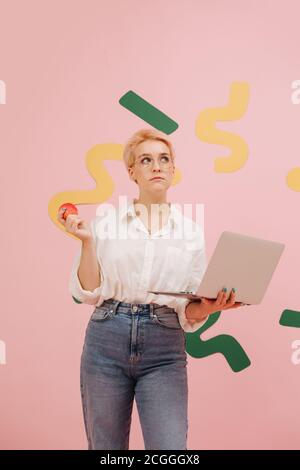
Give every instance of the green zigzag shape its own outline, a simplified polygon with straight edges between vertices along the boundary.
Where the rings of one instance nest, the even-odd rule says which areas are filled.
[[[216,312],[210,316],[203,326],[199,328],[196,332],[190,333],[186,333],[186,350],[192,357],[201,358],[209,356],[216,353],[221,353],[227,361],[228,364],[234,372],[238,372],[250,366],[251,362],[243,348],[235,338],[229,335],[222,334],[205,341],[201,339],[200,335],[208,329],[219,319],[221,312]]]

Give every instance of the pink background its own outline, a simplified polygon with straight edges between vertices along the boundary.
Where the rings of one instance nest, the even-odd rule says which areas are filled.
[[[74,303],[67,288],[72,259],[80,244],[56,228],[47,214],[48,202],[55,193],[70,189],[92,189],[95,183],[85,170],[85,153],[96,143],[122,143],[139,128],[152,127],[119,105],[118,99],[131,89],[177,121],[180,128],[171,136],[184,180],[169,192],[170,201],[205,203],[205,231],[208,259],[222,231],[231,230],[287,243],[284,253],[262,305],[224,312],[218,322],[205,334],[206,339],[222,332],[231,334],[240,342],[251,359],[253,365],[239,373],[234,374],[220,354],[199,360],[188,356],[189,392],[189,424],[188,449],[262,449],[299,448],[300,386],[300,367],[291,362],[291,341],[300,338],[300,330],[281,327],[278,322],[283,308],[299,310],[299,194],[286,186],[286,174],[300,163],[299,119],[300,107],[291,103],[291,84],[300,74],[299,38],[300,1],[185,0],[143,1],[50,0],[2,1],[0,5],[0,79],[5,81],[7,89],[6,105],[0,105],[1,199],[1,309],[0,339],[5,341],[7,350],[6,364],[0,365],[1,397],[0,445],[2,449],[86,449],[79,386],[79,364],[85,329],[93,307]],[[227,103],[232,81],[247,81],[250,85],[250,100],[247,114],[237,122],[218,123],[218,128],[243,136],[249,147],[249,160],[240,171],[227,174],[214,172],[214,157],[228,155],[228,148],[202,143],[195,135],[195,123],[199,112],[205,108],[223,106]],[[116,191],[110,201],[116,201],[119,194],[136,195],[136,186],[128,180],[123,164],[108,161],[107,166],[116,181]],[[130,449],[145,448],[135,405],[130,441]],[[97,205],[81,207],[81,214],[88,220],[93,218]]]

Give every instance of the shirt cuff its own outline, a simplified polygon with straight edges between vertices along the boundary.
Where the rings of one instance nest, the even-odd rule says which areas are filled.
[[[208,317],[201,321],[199,321],[187,319],[185,312],[186,307],[190,301],[189,299],[177,299],[178,301],[178,305],[176,309],[177,315],[178,313],[178,318],[182,328],[186,332],[192,333],[195,332],[207,321]]]
[[[74,264],[69,282],[69,290],[72,296],[81,302],[92,305],[96,305],[100,299],[103,283],[103,277],[101,271],[101,281],[100,286],[91,291],[83,289],[78,276],[78,271],[80,260],[81,253],[75,258]]]

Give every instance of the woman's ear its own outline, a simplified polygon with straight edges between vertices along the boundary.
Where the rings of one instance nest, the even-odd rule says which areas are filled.
[[[130,167],[128,167],[128,172],[130,179],[136,182],[137,184],[137,180],[135,178],[134,180],[133,173],[133,169]]]

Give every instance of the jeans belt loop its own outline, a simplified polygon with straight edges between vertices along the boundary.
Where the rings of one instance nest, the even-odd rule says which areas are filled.
[[[119,305],[121,302],[122,301],[115,301],[113,308],[114,308],[114,314],[118,313],[117,312],[117,309]]]
[[[150,318],[152,319],[154,316],[154,304],[152,303],[150,303]]]

